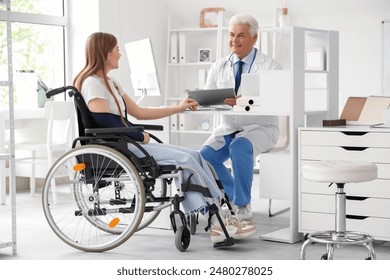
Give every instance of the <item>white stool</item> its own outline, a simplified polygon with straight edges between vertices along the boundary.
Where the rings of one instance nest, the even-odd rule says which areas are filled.
[[[338,161],[321,161],[308,164],[302,167],[302,177],[311,181],[333,183],[337,185],[337,190],[335,194],[336,201],[335,222],[335,231],[321,231],[312,233],[307,235],[307,239],[301,247],[300,256],[301,260],[305,259],[305,255],[307,246],[314,242],[327,245],[327,253],[320,258],[326,260],[332,260],[333,256],[334,248],[349,245],[360,245],[364,246],[368,249],[369,253],[368,259],[372,260],[376,258],[373,246],[373,236],[367,233],[346,231],[346,194],[344,188],[345,183],[353,183],[370,181],[377,179],[377,168],[375,164],[366,162]]]

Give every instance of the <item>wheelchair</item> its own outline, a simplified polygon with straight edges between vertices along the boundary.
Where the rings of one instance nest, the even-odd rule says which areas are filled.
[[[72,142],[72,149],[61,156],[50,168],[45,179],[42,195],[42,202],[44,214],[51,228],[58,237],[67,244],[77,249],[88,252],[100,252],[113,249],[127,241],[134,233],[150,225],[164,208],[171,207],[170,219],[175,237],[175,245],[178,250],[183,252],[189,247],[191,236],[196,233],[197,213],[186,216],[180,209],[180,204],[184,199],[184,191],[201,191],[205,197],[212,197],[208,189],[184,181],[182,167],[173,165],[158,165],[152,156],[147,153],[141,145],[126,135],[128,131],[162,130],[162,126],[154,125],[134,125],[134,127],[108,128],[97,128],[80,92],[73,85],[50,90],[45,94],[48,98],[61,93],[67,93],[73,100],[75,105],[78,123],[79,136]],[[210,216],[216,215],[225,234],[225,241],[214,244],[214,247],[226,247],[234,245],[234,240],[228,233],[215,204],[210,204],[209,210]],[[168,189],[176,178],[180,184],[176,195],[167,196]],[[128,149],[128,143],[135,145],[145,156],[138,157]],[[225,196],[224,203],[233,211]],[[158,138],[151,134],[151,138],[160,143]],[[222,189],[221,183],[216,179],[218,186]],[[53,202],[53,191],[57,200]]]

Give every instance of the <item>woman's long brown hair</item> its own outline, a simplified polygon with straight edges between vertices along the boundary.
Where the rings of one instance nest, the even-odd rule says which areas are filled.
[[[89,36],[86,42],[85,55],[86,59],[86,63],[84,67],[76,76],[73,81],[73,85],[81,92],[82,85],[86,78],[95,74],[99,71],[102,71],[104,75],[103,76],[104,83],[106,87],[109,92],[113,97],[118,108],[122,122],[126,125],[119,103],[112,90],[109,84],[106,74],[107,74],[106,63],[105,63],[109,52],[112,51],[117,44],[117,40],[115,36],[111,34],[107,33],[100,32],[96,32]],[[116,85],[115,86],[119,94],[119,90]]]

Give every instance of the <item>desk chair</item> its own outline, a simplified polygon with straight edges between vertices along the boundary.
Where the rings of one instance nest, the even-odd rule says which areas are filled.
[[[75,115],[73,102],[69,101],[49,101],[45,103],[44,117],[47,121],[47,126],[46,141],[35,141],[17,142],[15,146],[15,150],[22,151],[27,151],[31,152],[31,157],[17,158],[16,161],[16,165],[21,163],[26,164],[31,164],[30,183],[30,190],[32,197],[35,193],[36,164],[45,164],[48,170],[54,161],[56,153],[62,153],[70,149],[73,134],[75,118]],[[53,192],[53,199],[56,201],[55,197],[57,193]]]

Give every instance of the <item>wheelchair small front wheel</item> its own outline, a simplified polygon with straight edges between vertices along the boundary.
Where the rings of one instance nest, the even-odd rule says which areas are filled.
[[[71,150],[66,153],[53,164],[46,177],[42,194],[42,203],[45,216],[54,233],[64,242],[77,249],[89,252],[98,252],[110,250],[124,243],[137,229],[144,214],[145,196],[143,182],[135,166],[130,160],[117,150],[101,145],[86,145]],[[53,191],[57,194],[57,200],[53,201],[52,196]]]
[[[177,249],[178,250],[182,252],[186,251],[190,243],[191,237],[191,236],[190,232],[188,228],[183,226],[179,226],[177,229],[177,231],[175,233],[175,245]]]

